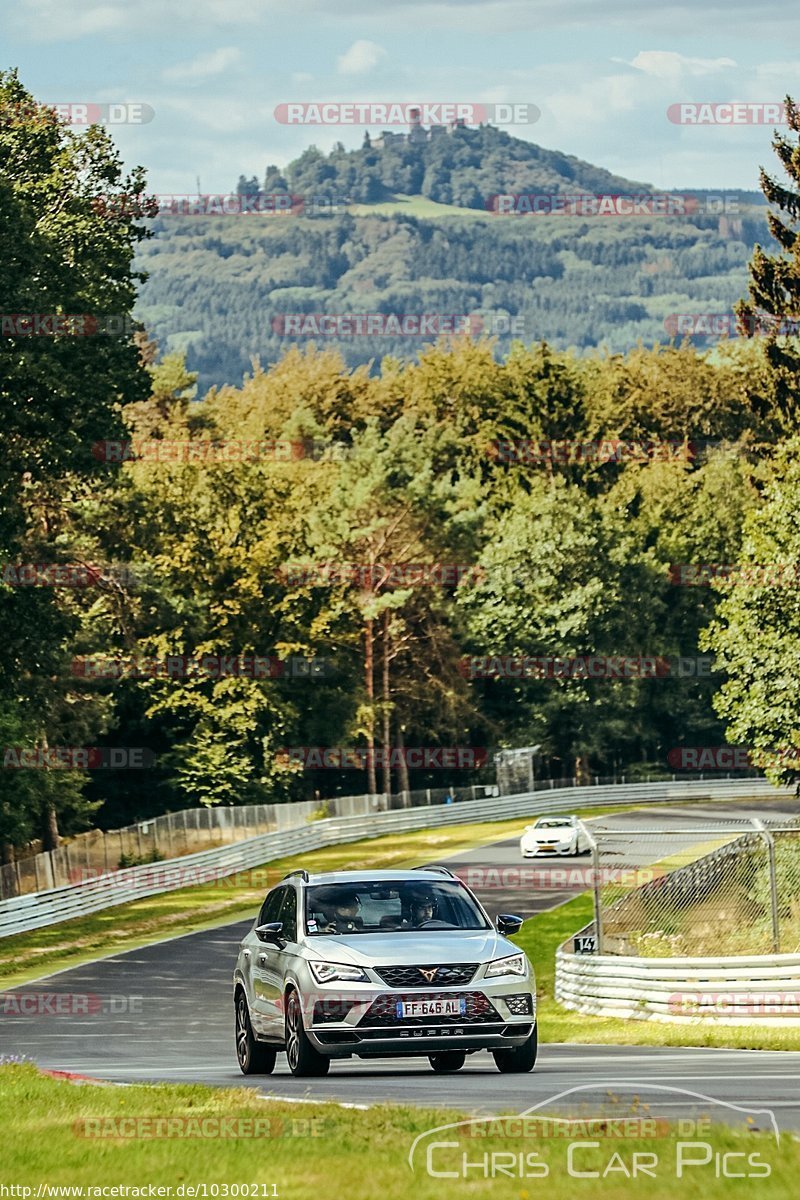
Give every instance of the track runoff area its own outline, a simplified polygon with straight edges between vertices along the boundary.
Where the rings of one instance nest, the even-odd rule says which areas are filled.
[[[273,1075],[245,1078],[239,1073],[234,1051],[232,977],[239,941],[252,922],[248,920],[131,950],[46,977],[16,990],[41,997],[37,1013],[0,1011],[0,1043],[7,1052],[32,1058],[43,1068],[78,1073],[118,1083],[165,1081],[254,1088],[280,1098],[332,1100],[362,1107],[387,1101],[449,1107],[476,1114],[527,1111],[541,1103],[552,1113],[562,1104],[596,1109],[607,1102],[610,1087],[641,1096],[644,1088],[656,1089],[648,1099],[651,1112],[674,1118],[686,1112],[690,1094],[709,1097],[733,1118],[741,1118],[741,1106],[772,1111],[783,1129],[800,1130],[800,1053],[692,1048],[541,1044],[536,1069],[527,1075],[501,1075],[487,1052],[471,1055],[457,1075],[433,1075],[426,1059],[335,1061],[327,1078],[295,1080],[280,1054]],[[517,835],[442,861],[471,886],[492,916],[507,910],[527,917],[557,905],[586,889],[589,857],[521,860]],[[797,816],[800,805],[791,799],[770,805],[736,802],[657,807],[589,819],[587,825],[615,831],[625,863],[643,866],[670,853],[670,838],[639,836],[638,829],[708,827],[709,819],[769,814]],[[687,844],[676,836],[675,847]]]

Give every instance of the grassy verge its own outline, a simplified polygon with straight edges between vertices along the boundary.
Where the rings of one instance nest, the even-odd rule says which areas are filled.
[[[298,1105],[260,1100],[251,1090],[176,1085],[113,1087],[79,1086],[45,1076],[25,1064],[0,1066],[0,1102],[4,1116],[0,1183],[30,1188],[34,1198],[39,1185],[130,1188],[171,1187],[173,1196],[187,1195],[187,1187],[219,1184],[218,1196],[237,1194],[230,1185],[249,1185],[244,1195],[273,1200],[317,1200],[321,1197],[393,1200],[451,1200],[490,1196],[494,1200],[522,1200],[547,1193],[548,1200],[573,1200],[577,1196],[622,1200],[633,1193],[648,1200],[670,1196],[725,1200],[739,1187],[720,1174],[714,1153],[734,1152],[731,1170],[746,1172],[757,1162],[758,1195],[778,1200],[795,1196],[800,1162],[800,1142],[784,1136],[778,1147],[772,1134],[716,1127],[701,1136],[710,1148],[708,1163],[684,1169],[683,1178],[675,1178],[680,1139],[672,1127],[645,1138],[640,1125],[632,1138],[606,1137],[578,1148],[573,1169],[600,1174],[598,1179],[569,1175],[567,1139],[537,1135],[468,1137],[469,1126],[425,1140],[415,1153],[413,1173],[409,1166],[408,1153],[416,1136],[461,1118],[461,1114],[385,1104],[361,1113],[324,1103]],[[434,1171],[456,1170],[456,1178],[433,1177],[426,1169],[426,1146],[445,1137],[457,1147],[437,1150],[430,1160]],[[648,1155],[653,1176],[628,1177],[636,1153]],[[495,1170],[487,1179],[480,1165],[493,1152],[505,1154],[498,1174],[495,1158],[487,1160]],[[529,1170],[525,1155],[535,1155],[536,1175]],[[464,1174],[462,1154],[473,1167]],[[609,1113],[605,1116],[626,1117],[632,1111]]]
[[[554,998],[556,948],[593,918],[592,897],[585,893],[552,910],[539,914],[525,922],[521,931],[513,940],[525,950],[536,969],[539,1012],[540,1038],[546,1042],[569,1043],[717,1047],[749,1049],[800,1050],[800,1027],[790,1027],[779,1029],[739,1026],[671,1024],[651,1020],[597,1017],[573,1012],[562,1007]]]

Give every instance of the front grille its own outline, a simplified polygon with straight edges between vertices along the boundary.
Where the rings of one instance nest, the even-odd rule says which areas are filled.
[[[376,999],[361,1019],[359,1025],[378,1027],[390,1027],[441,1026],[454,1025],[459,1026],[503,1022],[498,1012],[483,994],[479,992],[451,993],[404,996],[383,994]],[[398,1001],[405,999],[410,1000],[419,1000],[452,999],[456,997],[466,1000],[466,1011],[462,1015],[406,1018],[398,1018],[396,1008]]]
[[[440,965],[433,964],[420,966],[383,966],[373,968],[383,981],[391,987],[402,988],[419,987],[428,988],[432,986],[463,985],[470,983],[476,972],[478,964],[472,963],[453,963]],[[427,971],[430,977],[424,976],[423,971]],[[429,972],[436,972],[432,977]]]

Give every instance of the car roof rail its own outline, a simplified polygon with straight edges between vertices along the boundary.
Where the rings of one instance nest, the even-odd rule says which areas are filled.
[[[306,884],[309,880],[309,875],[307,869],[294,869],[286,873],[283,878],[288,879],[294,876],[299,876]]]
[[[431,865],[429,866],[417,866],[412,868],[412,870],[421,871],[428,871],[442,874],[452,878],[458,878],[448,867],[441,865]]]

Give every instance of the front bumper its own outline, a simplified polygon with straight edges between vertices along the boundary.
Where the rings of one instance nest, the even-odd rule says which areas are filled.
[[[535,843],[520,843],[520,851],[523,858],[530,858],[549,855],[556,856],[568,856],[577,854],[577,848],[573,842],[549,844],[543,845]]]
[[[477,979],[468,986],[433,988],[429,991],[389,988],[385,985],[359,985],[343,990],[318,988],[305,1021],[307,1035],[316,1049],[330,1057],[351,1057],[425,1055],[446,1049],[469,1051],[511,1048],[522,1045],[530,1035],[536,1021],[536,997],[531,977],[508,976],[495,980]],[[401,1019],[395,1015],[396,1001],[464,997],[466,1012],[463,1016]]]

